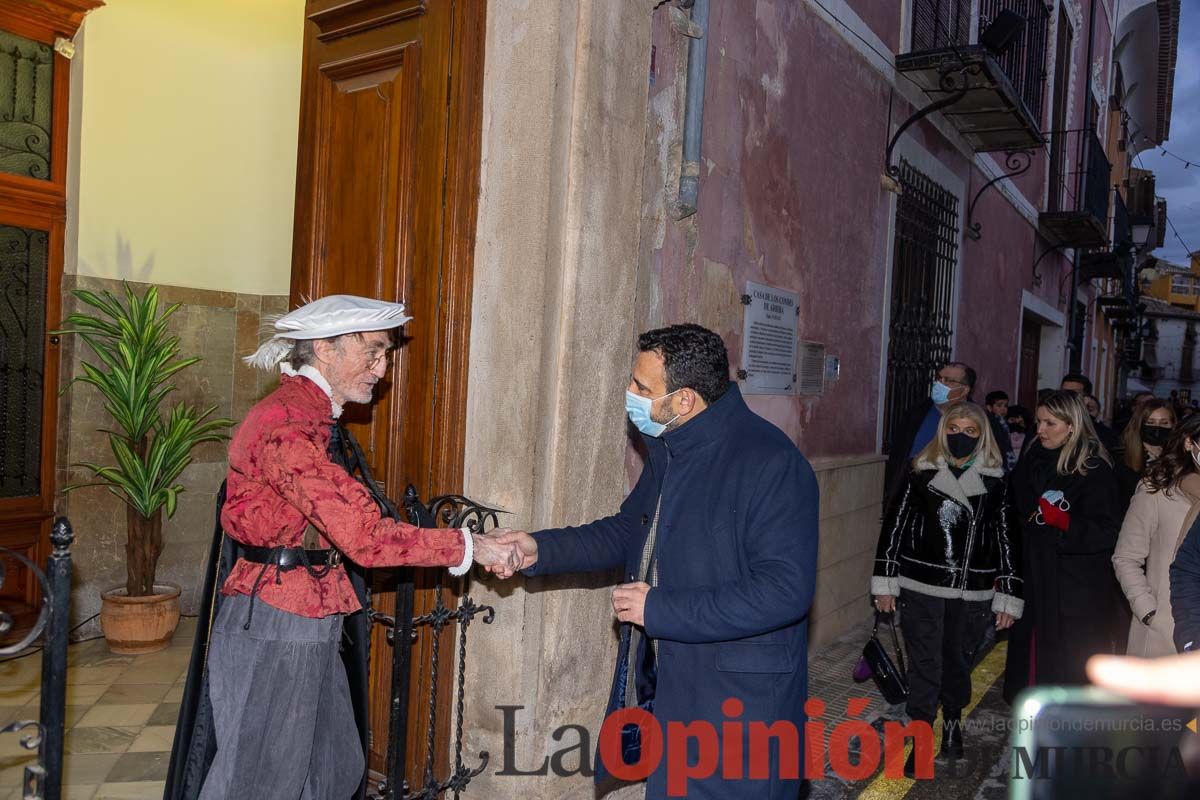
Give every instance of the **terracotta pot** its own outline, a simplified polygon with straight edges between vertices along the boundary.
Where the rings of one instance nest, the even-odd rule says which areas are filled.
[[[169,644],[180,619],[180,587],[173,584],[161,584],[155,583],[155,594],[143,597],[127,597],[125,587],[116,588],[102,593],[101,626],[109,648],[112,653],[131,655],[151,653],[165,649]]]

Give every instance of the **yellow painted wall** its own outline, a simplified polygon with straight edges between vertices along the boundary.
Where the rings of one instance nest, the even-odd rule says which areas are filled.
[[[77,252],[68,240],[67,269],[81,274],[252,294],[286,294],[289,286],[303,26],[304,0],[109,0],[86,19],[73,72],[73,155],[77,152]]]

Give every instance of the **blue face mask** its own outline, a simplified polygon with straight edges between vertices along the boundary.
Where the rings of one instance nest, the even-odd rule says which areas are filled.
[[[933,384],[930,394],[930,397],[935,405],[941,405],[948,402],[951,390],[947,385],[938,381]]]
[[[678,415],[665,424],[654,421],[651,417],[653,403],[676,392],[671,392],[659,398],[647,398],[626,390],[626,411],[629,419],[642,433],[653,438],[658,438],[665,432],[667,425],[678,419]]]

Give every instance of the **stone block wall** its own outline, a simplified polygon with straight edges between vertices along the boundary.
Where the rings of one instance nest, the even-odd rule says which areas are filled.
[[[239,358],[256,349],[263,315],[286,312],[287,298],[158,286],[161,305],[182,304],[169,323],[181,340],[181,356],[199,355],[205,360],[177,374],[177,391],[168,396],[168,405],[183,401],[202,407],[217,405],[215,415],[240,421],[252,405],[277,385],[276,376],[245,366]],[[226,443],[201,444],[179,480],[184,486],[175,516],[164,522],[164,549],[157,575],[158,581],[178,584],[184,590],[181,599],[183,614],[195,613],[214,523],[215,497],[226,471]],[[93,487],[59,495],[56,511],[69,517],[75,530],[72,626],[81,624],[100,611],[100,592],[125,583],[125,504],[101,487]],[[63,340],[61,368],[62,385],[67,387],[60,400],[57,486],[86,482],[91,473],[73,465],[81,462],[114,463],[106,436],[99,431],[113,426],[99,392],[87,384],[68,382],[81,373],[80,360],[92,358],[85,347],[68,336]],[[88,309],[70,293],[75,287],[95,292],[107,290],[122,297],[121,281],[68,274],[64,278],[64,313]],[[93,619],[73,634],[79,637],[97,634],[99,624]],[[148,286],[142,282],[131,284],[139,294]]]
[[[869,584],[880,527],[885,461],[884,456],[866,456],[858,458],[818,459],[813,461],[820,492],[820,533],[816,590],[810,617],[810,648],[818,648],[870,617]]]

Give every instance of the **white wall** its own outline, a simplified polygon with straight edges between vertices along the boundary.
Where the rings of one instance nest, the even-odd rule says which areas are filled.
[[[1162,368],[1161,379],[1152,382],[1144,380],[1138,375],[1134,376],[1150,387],[1158,397],[1167,398],[1171,390],[1186,389],[1195,391],[1195,381],[1183,383],[1178,379],[1182,363],[1183,344],[1188,321],[1183,319],[1155,317],[1154,321],[1157,328],[1158,336],[1156,351],[1156,362],[1158,367]],[[1195,356],[1193,352],[1193,375],[1196,375],[1194,362]]]
[[[68,273],[251,294],[286,294],[289,287],[304,10],[304,0],[110,0],[89,15],[78,37],[79,49],[72,67],[72,162],[79,166],[69,178]]]

